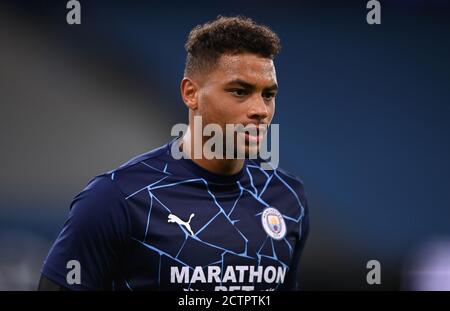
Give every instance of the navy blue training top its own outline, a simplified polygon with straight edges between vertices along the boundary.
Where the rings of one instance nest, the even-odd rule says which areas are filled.
[[[216,175],[202,168],[189,159],[175,160],[170,153],[172,142],[132,159],[115,170],[95,177],[88,184],[72,201],[69,214],[63,228],[44,262],[42,274],[63,287],[75,290],[183,290],[187,291],[208,290],[297,290],[299,285],[299,261],[309,230],[308,208],[302,181],[278,168],[274,170],[262,170],[259,161],[246,159],[242,170],[234,175]],[[77,269],[71,264],[75,261],[79,264]]]

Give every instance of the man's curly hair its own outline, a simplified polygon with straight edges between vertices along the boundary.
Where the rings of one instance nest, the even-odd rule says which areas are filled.
[[[264,57],[273,59],[279,52],[281,48],[279,37],[269,27],[255,23],[252,19],[240,16],[230,17],[226,17],[218,16],[215,20],[199,25],[192,29],[188,37],[185,47],[187,54],[184,76],[192,75],[199,72],[204,72],[210,70],[215,64],[221,55],[226,54],[252,53]]]

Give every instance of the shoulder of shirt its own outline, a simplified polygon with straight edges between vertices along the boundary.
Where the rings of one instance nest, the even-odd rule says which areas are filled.
[[[277,168],[276,169],[276,173],[280,175],[288,178],[293,181],[297,183],[298,183],[302,188],[304,184],[303,182],[300,178],[293,174],[287,171],[286,170],[279,167]]]
[[[170,151],[167,144],[161,146],[139,155],[134,157],[111,171],[104,173],[110,175],[116,174],[121,172],[125,173],[130,171],[134,169],[138,165],[144,163],[149,165],[160,160],[165,157],[169,158],[168,157],[168,152]]]
[[[293,174],[279,167],[275,169],[277,175],[286,182],[286,183],[291,185],[293,191],[295,191],[299,197],[299,198],[302,202],[306,215],[310,214],[309,213],[309,208],[307,202],[307,195],[305,190],[303,181],[299,178]]]
[[[120,185],[120,180],[123,180],[125,176],[133,176],[133,174],[142,172],[142,168],[136,166],[140,164],[144,164],[148,166],[154,164],[166,156],[168,151],[168,144],[166,144],[161,146],[139,155],[132,158],[126,162],[122,164],[116,168],[98,175],[94,176],[87,184],[86,189],[91,187],[95,187],[99,182],[106,179],[111,181],[110,184],[118,190],[124,197],[126,192],[124,191]],[[159,170],[155,169],[153,170],[149,170],[145,173],[149,174],[153,173],[157,175],[163,175],[164,173],[163,169]]]
[[[164,156],[168,155],[169,150],[168,149],[168,144],[165,144],[161,146],[149,151],[134,157],[121,165],[119,167],[108,172],[105,174],[111,174],[115,172],[127,170],[135,165],[148,160],[154,160],[159,158],[162,156]]]
[[[272,174],[278,177],[286,187],[286,189],[290,189],[290,191],[295,192],[302,204],[305,210],[306,215],[309,215],[309,209],[307,201],[306,194],[303,181],[300,178],[284,169],[280,167],[277,167],[272,170]],[[257,159],[259,160],[250,160],[253,165],[258,164],[256,165],[260,166],[262,161],[269,164],[269,166],[273,166],[266,161]],[[271,174],[270,171],[265,171],[269,174]]]
[[[303,179],[301,179],[295,175],[280,167],[277,167],[272,170],[272,171],[278,175],[283,178],[287,178],[291,181],[297,184],[302,188],[303,188],[304,184],[302,180]],[[272,166],[271,164],[266,161],[259,159],[255,160],[250,160],[253,165],[255,165],[260,166],[262,162],[266,163],[270,166]],[[269,172],[271,171],[266,171]]]

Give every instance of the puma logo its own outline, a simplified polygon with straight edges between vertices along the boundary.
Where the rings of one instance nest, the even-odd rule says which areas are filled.
[[[190,226],[191,219],[196,215],[193,212],[190,216],[188,221],[186,222],[182,220],[177,216],[173,214],[169,214],[168,218],[168,222],[171,223],[176,223],[180,225],[183,225],[190,233],[193,237],[194,234]]]

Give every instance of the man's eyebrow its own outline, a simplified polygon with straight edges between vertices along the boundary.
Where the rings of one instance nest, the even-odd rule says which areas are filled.
[[[276,91],[278,90],[278,86],[276,83],[264,89],[266,91]]]
[[[236,79],[226,83],[226,86],[234,85],[237,84],[247,89],[253,90],[257,88],[256,87],[255,85],[240,79]],[[278,86],[276,83],[264,89],[266,91],[274,91],[278,90]]]

